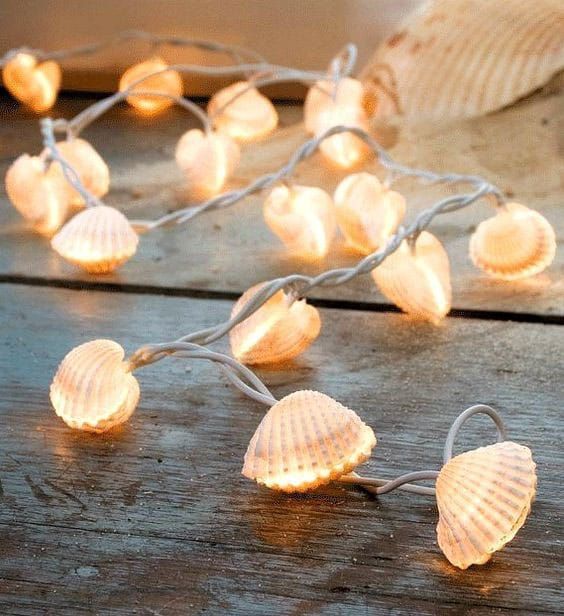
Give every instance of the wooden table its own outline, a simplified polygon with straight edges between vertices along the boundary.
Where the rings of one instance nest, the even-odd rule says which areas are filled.
[[[233,390],[211,365],[169,359],[138,372],[143,397],[133,418],[120,432],[95,437],[71,431],[53,414],[47,390],[58,363],[71,347],[94,338],[114,338],[130,352],[143,343],[163,341],[216,323],[228,317],[234,299],[255,282],[297,271],[312,273],[358,259],[339,245],[325,262],[309,266],[286,256],[261,220],[260,195],[224,211],[206,214],[186,227],[143,236],[136,257],[110,277],[88,276],[60,261],[45,240],[28,231],[2,192],[0,207],[0,397],[2,470],[0,474],[0,613],[5,614],[196,614],[273,615],[561,613],[564,608],[562,593],[562,524],[561,515],[564,285],[562,245],[555,263],[545,274],[519,284],[493,282],[474,270],[466,257],[469,230],[489,212],[484,205],[438,220],[433,231],[445,242],[452,261],[455,311],[440,327],[416,323],[390,309],[367,276],[339,289],[317,291],[314,302],[321,307],[323,334],[307,353],[288,365],[256,371],[278,397],[303,388],[320,390],[356,410],[375,429],[379,442],[365,472],[388,476],[422,468],[439,468],[447,428],[458,413],[477,401],[493,405],[504,415],[511,438],[532,448],[538,466],[539,488],[532,515],[515,540],[488,564],[461,572],[448,564],[435,543],[437,513],[433,498],[396,492],[380,498],[336,484],[302,496],[281,495],[258,487],[240,475],[244,451],[265,409]],[[404,163],[485,175],[549,217],[563,240],[563,162],[556,128],[563,122],[561,93],[549,92],[488,118],[444,128],[404,129],[391,153]],[[137,219],[178,207],[182,199],[181,179],[171,160],[175,141],[191,124],[183,112],[171,111],[149,123],[122,107],[111,112],[85,134],[110,164],[113,189],[107,200]],[[233,187],[279,165],[304,137],[297,107],[280,107],[284,128],[269,141],[246,148]],[[0,172],[22,151],[37,153],[40,147],[37,119],[3,97],[0,133]],[[298,180],[332,188],[343,174],[330,174],[316,157],[299,168]],[[457,451],[492,441],[493,431],[486,421],[473,420],[462,432]],[[69,117],[92,101],[84,98],[62,98],[53,114]],[[412,215],[435,195],[405,184]],[[214,347],[228,352],[226,340]]]

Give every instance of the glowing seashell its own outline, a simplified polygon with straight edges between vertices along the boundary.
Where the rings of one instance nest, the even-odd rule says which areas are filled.
[[[448,256],[439,240],[429,232],[424,231],[419,235],[413,249],[405,239],[398,249],[373,270],[372,275],[382,294],[404,311],[418,318],[430,321],[436,324],[449,312],[451,305],[450,267]]]
[[[137,406],[140,394],[138,382],[128,369],[128,365],[124,360],[124,350],[119,344],[110,340],[99,339],[82,344],[69,352],[59,366],[50,388],[50,399],[57,415],[69,426],[74,429],[101,433],[127,421]]]
[[[529,448],[507,441],[466,452],[451,459],[440,471],[436,484],[436,493],[439,516],[437,528],[438,543],[448,560],[458,568],[465,569],[474,564],[485,564],[493,554],[514,538],[529,513],[536,489],[535,465]]]
[[[59,64],[53,61],[38,62],[36,57],[27,53],[18,53],[7,62],[1,71],[4,84],[9,91],[15,98],[29,107],[34,111],[39,113],[50,109],[56,101],[61,81],[61,70]]]
[[[539,88],[564,66],[564,40],[563,36],[564,4],[558,0],[435,0],[425,4],[421,11],[416,11],[401,29],[380,45],[360,76],[367,92],[378,100],[377,117],[383,117],[402,113],[411,121],[432,120],[479,116],[506,106]]]
[[[188,191],[191,196],[196,199],[207,199],[219,193],[238,164],[240,156],[239,145],[226,135],[218,133],[211,133],[207,134],[198,129],[193,129],[186,132],[180,139],[177,145],[175,155],[177,164],[187,177]]]
[[[244,142],[256,140],[266,136],[274,130],[278,123],[278,115],[272,103],[255,88],[248,89],[244,94],[239,94],[249,86],[249,82],[236,82],[227,87],[220,90],[210,99],[207,110],[209,115],[213,120],[215,128],[235,139]]]
[[[292,252],[310,258],[319,258],[325,256],[336,233],[337,225],[334,205],[330,196],[320,188],[315,187],[295,186],[290,187],[280,186],[273,189],[266,199],[263,210],[265,221],[270,228]]]
[[[406,206],[405,198],[399,193],[385,188],[380,182],[376,176],[368,173],[360,173],[350,175],[343,179],[338,186],[334,195],[338,224],[349,244],[363,254],[368,254],[384,246],[397,229],[405,214]]]
[[[294,301],[281,289],[255,312],[230,331],[230,342],[233,355],[241,362],[249,365],[272,363],[287,361],[301,354],[319,335],[321,322],[318,310],[314,307],[307,304],[305,300]],[[230,317],[235,317],[264,284],[261,283],[246,291],[235,304]]]
[[[183,84],[181,75],[176,71],[170,70],[159,74],[169,66],[160,58],[156,57],[137,64],[126,70],[119,81],[119,91],[124,91],[137,81],[153,73],[159,73],[144,80],[134,87],[133,91],[137,90],[145,92],[150,91],[158,92],[177,97],[183,96]],[[127,102],[138,110],[146,114],[154,114],[162,111],[174,104],[174,100],[161,96],[145,95],[131,95],[126,98]]]
[[[47,235],[54,233],[64,221],[68,211],[68,195],[65,184],[59,179],[51,177],[46,171],[44,161],[39,157],[32,157],[27,154],[23,154],[14,161],[7,171],[5,179],[6,192],[11,202],[24,218],[28,220],[38,232]]]
[[[125,216],[115,208],[103,205],[89,207],[75,216],[53,237],[51,244],[55,251],[68,261],[92,273],[102,274],[111,272],[124,263],[136,252],[138,241],[138,236]]]
[[[470,257],[476,266],[494,277],[506,280],[513,280],[527,277],[541,272],[552,263],[556,250],[556,241],[554,229],[542,215],[518,203],[508,203],[501,207],[496,215],[480,223],[470,240]]]
[[[242,475],[272,489],[288,492],[303,492],[331,482],[348,473],[361,463],[367,460],[376,441],[372,428],[363,423],[355,412],[345,407],[330,397],[316,391],[298,391],[285,397],[274,405],[263,418],[250,442],[245,456]]]

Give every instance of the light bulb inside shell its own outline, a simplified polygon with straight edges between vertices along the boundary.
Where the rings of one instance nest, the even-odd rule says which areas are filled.
[[[103,205],[87,208],[73,217],[52,239],[51,244],[54,250],[65,259],[90,273],[103,274],[111,272],[127,261],[136,251],[139,237],[125,216],[115,208]]]
[[[139,80],[153,73],[160,73],[142,80],[138,85],[133,87],[133,91],[138,90],[144,92],[157,92],[176,97],[183,96],[183,84],[181,75],[177,71],[171,70],[163,71],[169,67],[161,58],[156,57],[134,65],[126,70],[119,81],[119,91],[123,91]],[[127,102],[142,113],[149,115],[158,113],[173,105],[174,101],[164,96],[151,96],[151,94],[133,94],[126,97]]]
[[[220,192],[235,169],[240,159],[240,149],[237,143],[225,134],[217,133],[205,133],[198,129],[193,129],[186,132],[180,139],[176,147],[175,156],[177,164],[186,176],[188,192],[191,198],[202,200],[212,197]]]
[[[390,255],[377,267],[372,271],[372,275],[382,294],[404,311],[417,318],[430,321],[436,324],[450,311],[451,302],[450,266],[448,256],[439,240],[429,232],[423,231],[418,237],[413,246],[405,239],[396,251]]]
[[[298,391],[287,396],[271,407],[260,423],[248,446],[242,471],[243,475],[269,488],[286,492],[303,492],[331,482],[346,474],[368,459],[376,442],[374,432],[354,412],[328,396],[317,391]]]
[[[237,82],[220,90],[210,99],[207,110],[217,130],[241,142],[247,142],[260,139],[268,135],[278,126],[278,114],[273,104],[254,87],[249,88],[249,82]]]
[[[59,366],[50,388],[50,399],[57,415],[69,426],[74,429],[99,433],[104,432],[126,422],[135,410],[140,394],[138,382],[129,370],[129,366],[124,360],[124,350],[119,344],[110,340],[99,339],[82,344],[69,352]]]
[[[368,173],[351,174],[342,180],[335,191],[334,198],[338,224],[349,245],[362,254],[369,254],[384,246],[390,237],[395,233],[405,214],[406,208],[405,198],[399,193],[383,186],[376,176]]]
[[[440,471],[436,484],[436,493],[439,516],[437,528],[438,543],[448,560],[458,568],[465,569],[474,564],[485,564],[493,554],[512,540],[525,521],[529,513],[536,489],[536,478],[535,465],[529,448],[507,441],[466,452],[451,459]]]
[[[14,97],[34,111],[40,113],[50,109],[56,101],[61,82],[61,70],[59,64],[53,61],[38,62],[37,58],[31,54],[25,53],[18,53],[8,60],[2,70],[2,77],[5,86]]]
[[[470,257],[475,265],[493,277],[505,280],[515,280],[525,278],[540,273],[552,263],[556,250],[556,239],[554,230],[548,221],[539,213],[513,201],[501,207],[496,215],[480,223],[470,240]]]
[[[230,342],[233,356],[241,362],[250,365],[276,363],[290,360],[303,353],[318,336],[321,328],[321,320],[317,309],[307,304],[305,300],[292,301],[291,297],[281,289],[251,315],[232,329],[230,333]],[[231,315],[233,319],[261,288],[264,284],[258,284],[245,292],[234,305]]]
[[[264,204],[263,211],[265,220],[270,229],[276,234],[292,253],[306,258],[315,259],[323,257],[327,254],[336,233],[337,227],[335,207],[331,198],[326,192],[317,187],[295,186],[280,186],[273,189],[266,199]]]
[[[6,173],[5,184],[7,194],[11,202],[24,218],[30,222],[34,229],[40,233],[48,236],[55,232],[63,223],[67,215],[69,205],[66,184],[60,178],[52,177],[46,168],[44,160],[39,157],[23,154],[14,161]]]

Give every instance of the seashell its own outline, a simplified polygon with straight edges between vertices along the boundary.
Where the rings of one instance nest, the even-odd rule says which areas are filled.
[[[278,126],[278,114],[273,104],[255,88],[248,89],[244,94],[239,94],[249,86],[249,82],[235,82],[213,95],[208,104],[207,111],[213,122],[216,129],[239,141],[246,142],[257,140],[269,134]]]
[[[319,335],[321,322],[318,310],[314,307],[307,304],[305,300],[293,301],[291,297],[281,289],[251,315],[232,329],[230,333],[230,342],[233,356],[243,363],[250,365],[283,362],[302,354]],[[231,318],[235,317],[259,290],[264,283],[252,287],[241,296],[232,309]]]
[[[556,250],[556,241],[554,229],[543,216],[521,204],[513,202],[503,205],[496,215],[480,223],[470,240],[470,257],[476,266],[494,277],[506,280],[513,280],[527,277],[541,272],[552,263]]]
[[[422,10],[414,13],[399,31],[378,47],[373,57],[361,72],[360,77],[368,93],[379,101],[375,116],[384,117],[402,113],[410,122],[479,116],[506,106],[540,87],[564,66],[564,3],[558,0],[436,0],[425,4]]]
[[[266,199],[264,204],[263,211],[265,220],[270,229],[280,238],[290,251],[307,258],[319,258],[325,256],[336,233],[337,225],[334,205],[330,196],[320,188],[300,186],[280,186],[273,189]]]
[[[377,267],[372,271],[372,275],[382,294],[404,311],[418,318],[430,321],[436,324],[449,312],[451,305],[450,267],[448,256],[439,240],[429,232],[424,231],[419,235],[413,249],[405,239],[396,251],[389,256]]]
[[[384,246],[390,237],[395,233],[405,214],[406,208],[405,198],[399,193],[384,187],[376,176],[365,172],[346,176],[337,187],[334,196],[338,225],[350,245],[363,254],[369,254]]]
[[[68,261],[84,269],[88,272],[101,274],[111,272],[124,263],[136,252],[138,241],[138,236],[125,216],[115,208],[103,205],[87,208],[73,217],[52,239],[51,244],[54,250]]]
[[[61,82],[61,70],[59,64],[53,61],[38,62],[36,57],[27,53],[16,53],[5,65],[2,70],[2,77],[5,86],[15,98],[26,105],[34,111],[39,113],[50,109],[56,101]]]
[[[45,235],[51,235],[61,226],[65,219],[68,211],[68,194],[65,183],[58,179],[50,176],[46,171],[44,161],[39,157],[23,154],[16,159],[9,168],[6,174],[5,181],[6,192],[11,202],[24,218],[29,221],[38,232]]]
[[[170,70],[147,78],[134,87],[133,91],[137,90],[145,92],[150,91],[163,93],[175,97],[180,97],[183,93],[183,84],[181,75],[176,71]],[[137,81],[148,75],[167,69],[168,65],[160,58],[156,57],[134,65],[126,70],[119,81],[119,91],[124,91]],[[153,114],[158,113],[173,105],[174,101],[166,97],[143,94],[144,95],[131,95],[126,98],[127,102],[138,110],[146,114]]]
[[[192,129],[183,134],[177,145],[175,155],[177,164],[187,177],[188,191],[192,198],[201,200],[212,197],[220,192],[238,164],[240,156],[240,149],[237,143],[226,135],[219,133],[205,133],[198,129]]]
[[[530,449],[510,441],[506,441],[466,452],[453,458],[442,467],[436,482],[436,495],[439,514],[437,529],[438,544],[449,561],[458,568],[465,569],[474,564],[484,564],[490,559],[493,553],[499,550],[512,539],[523,525],[530,510],[536,489],[536,472]]]
[[[298,391],[285,397],[270,408],[263,418],[250,442],[245,457],[241,474],[269,488],[289,492],[303,492],[331,482],[346,474],[368,459],[376,441],[373,431],[352,411],[328,396],[315,391]]]
[[[108,430],[127,421],[135,409],[139,400],[140,390],[136,378],[129,372],[128,365],[124,360],[124,349],[112,340],[98,339],[83,344],[71,350],[65,357],[59,366],[50,388],[50,399],[57,415],[69,426],[74,429],[100,433]]]

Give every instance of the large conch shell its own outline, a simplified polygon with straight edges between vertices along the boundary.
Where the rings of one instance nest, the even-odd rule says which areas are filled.
[[[491,558],[492,554],[511,541],[523,524],[530,511],[536,488],[535,464],[529,448],[508,441],[466,452],[453,458],[442,467],[436,482],[436,495],[439,512],[437,531],[438,543],[448,560],[457,567],[465,569],[474,564],[483,564]]]
[[[494,277],[506,280],[513,280],[527,277],[541,272],[553,262],[556,249],[555,233],[551,225],[541,214],[518,203],[512,202],[501,207],[496,215],[480,223],[470,240],[470,256],[476,266]]]
[[[129,372],[127,364],[124,360],[124,350],[119,344],[110,340],[99,339],[82,344],[69,352],[60,364],[50,388],[50,398],[56,413],[66,424],[75,429],[93,432],[104,432],[128,420],[137,406],[140,394],[139,386],[135,377]]]
[[[427,3],[408,20],[401,29],[378,47],[373,57],[362,71],[360,77],[368,93],[377,99],[377,118],[403,113],[410,121],[431,120],[479,116],[508,105],[541,86],[564,66],[564,3],[559,0],[436,0]]]
[[[335,208],[331,198],[325,191],[317,187],[295,186],[279,186],[274,188],[265,200],[263,211],[265,220],[270,229],[277,235],[290,251],[303,257],[316,259],[325,256],[336,233],[337,226]]]
[[[128,260],[136,251],[139,237],[125,216],[115,208],[103,205],[90,207],[76,215],[53,237],[51,244],[55,251],[68,261],[84,269],[88,272],[101,274],[111,272]]]
[[[348,473],[361,463],[367,460],[376,441],[372,428],[363,423],[355,412],[345,407],[330,397],[316,391],[298,391],[285,397],[274,405],[263,418],[250,442],[245,456],[242,474],[269,488],[289,492],[303,492],[328,483]]]
[[[405,198],[399,193],[383,186],[376,176],[363,172],[345,177],[338,186],[334,194],[338,225],[345,237],[349,245],[364,254],[369,254],[384,246],[390,237],[395,233],[405,214],[406,208]]]
[[[381,293],[404,311],[418,318],[430,321],[436,324],[449,312],[451,305],[450,267],[448,256],[439,240],[429,232],[423,231],[418,237],[413,248],[406,239],[401,243],[400,247],[373,270],[372,275]]]
[[[177,145],[175,154],[176,162],[187,178],[187,188],[190,196],[198,200],[210,198],[220,192],[238,164],[240,156],[240,149],[237,143],[225,134],[217,133],[205,133],[198,129],[193,129],[186,132],[180,139]]]
[[[34,111],[39,113],[50,109],[56,101],[61,82],[61,70],[59,64],[53,61],[38,62],[36,57],[31,54],[20,52],[6,62],[2,70],[2,76],[4,84],[9,91],[15,98],[29,107]]]
[[[232,329],[230,333],[230,342],[233,355],[241,362],[250,365],[282,362],[287,361],[299,355],[318,337],[321,326],[320,316],[316,308],[307,304],[305,300],[292,301],[291,297],[281,289],[251,315]],[[252,287],[243,294],[235,304],[230,317],[235,317],[265,283],[261,283]]]

